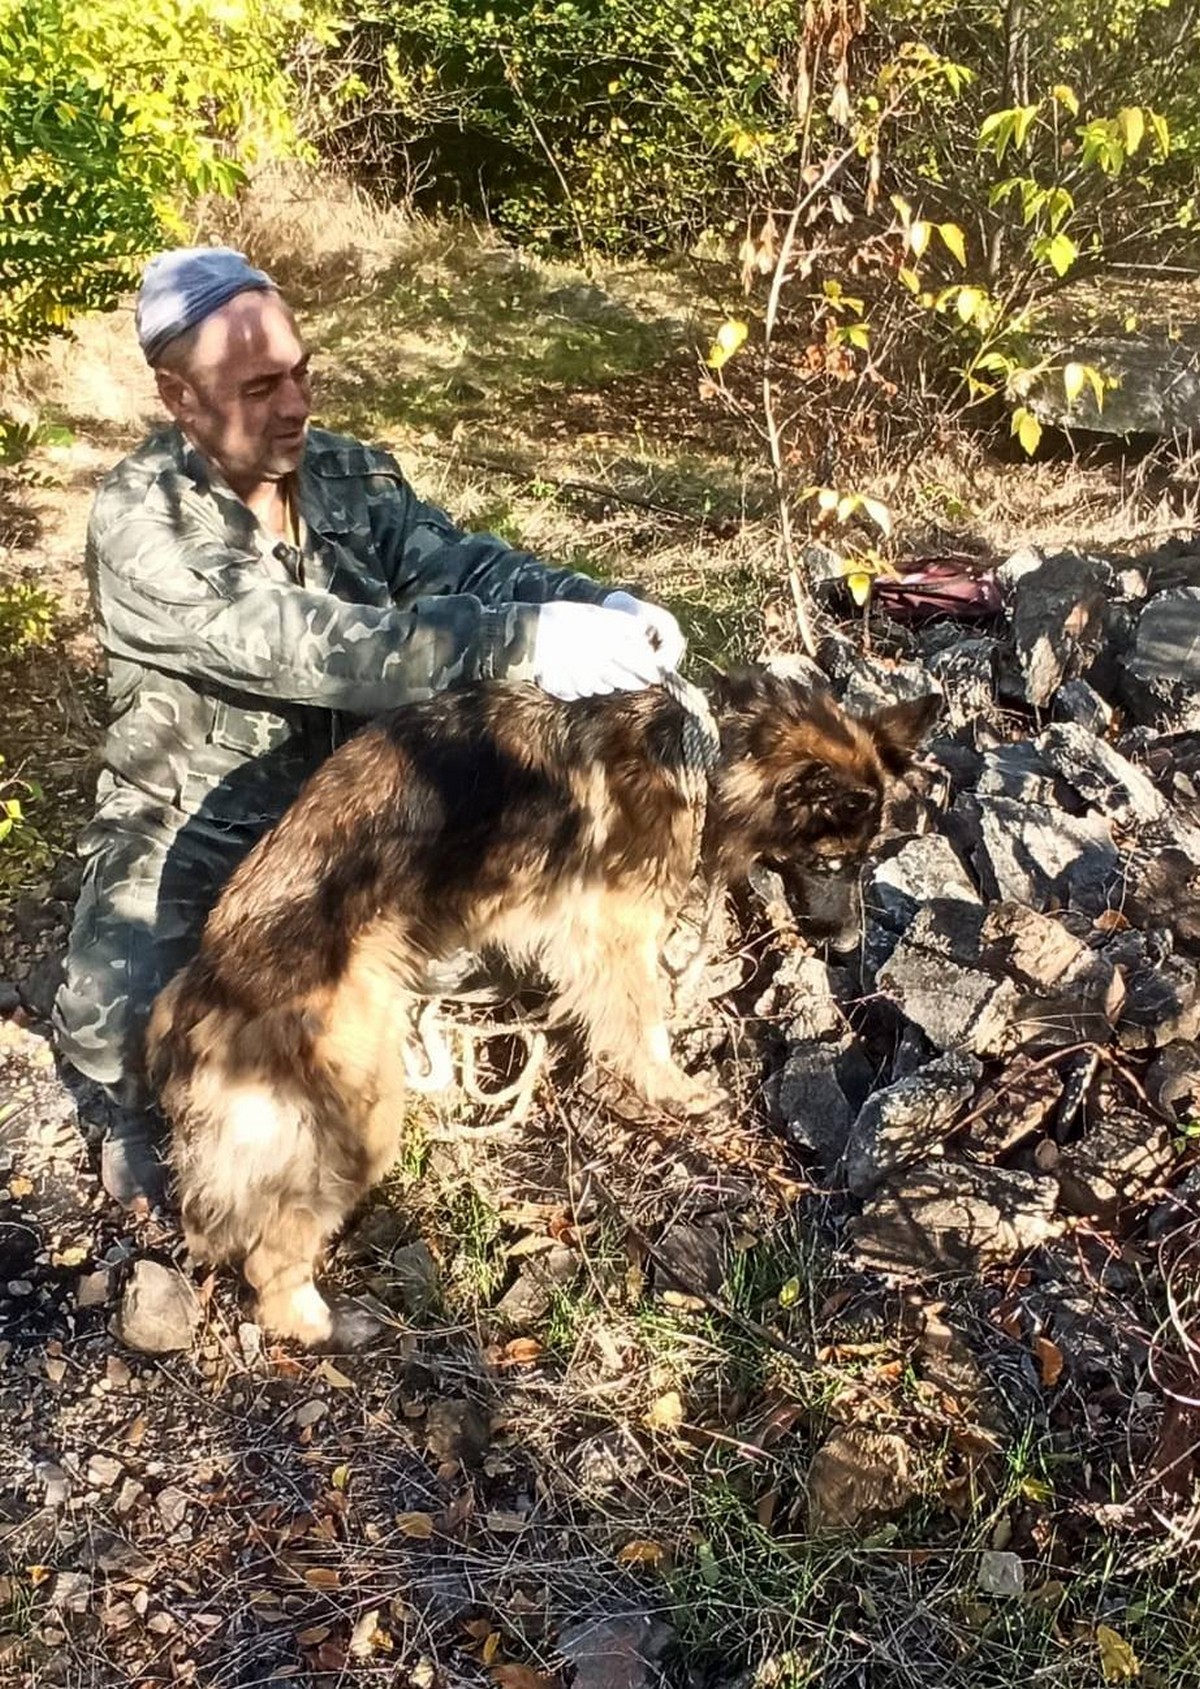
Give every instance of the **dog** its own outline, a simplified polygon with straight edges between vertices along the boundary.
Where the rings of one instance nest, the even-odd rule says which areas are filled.
[[[667,687],[562,702],[525,683],[482,682],[404,706],[364,727],[315,771],[291,806],[237,868],[207,920],[196,956],[156,998],[147,1035],[147,1072],[173,1130],[171,1155],[187,1241],[197,1261],[241,1260],[263,1327],[311,1346],[334,1336],[333,1314],[312,1279],[319,1255],[358,1201],[395,1161],[406,1090],[401,1031],[428,963],[461,950],[499,953],[549,981],[553,1020],[581,1032],[586,1052],[656,1108],[687,1116],[711,1107],[713,1095],[672,1060],[659,967],[660,949],[695,871],[717,892],[739,881],[756,860],[817,882],[857,883],[856,868],[877,835],[887,782],[907,767],[936,707],[928,698],[855,720],[825,694],[755,668],[717,679],[711,701],[720,744],[699,787],[684,755],[688,711]]]

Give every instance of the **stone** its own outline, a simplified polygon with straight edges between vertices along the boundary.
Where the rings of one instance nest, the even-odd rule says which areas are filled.
[[[578,1445],[574,1453],[577,1483],[581,1489],[602,1492],[632,1486],[646,1469],[646,1455],[636,1436],[626,1427],[618,1427],[588,1439]]]
[[[1132,924],[1139,928],[1167,928],[1180,948],[1192,954],[1200,954],[1200,870],[1188,853],[1177,847],[1169,846],[1137,856],[1130,863],[1122,909]]]
[[[79,1614],[86,1613],[91,1601],[91,1580],[85,1572],[73,1570],[59,1572],[56,1576],[50,1592],[50,1606],[61,1612]]]
[[[413,1317],[420,1317],[435,1311],[441,1304],[441,1289],[439,1269],[435,1258],[425,1241],[417,1241],[394,1248],[390,1257],[390,1288],[406,1313]]]
[[[850,1425],[836,1429],[815,1454],[809,1468],[807,1483],[810,1528],[812,1532],[853,1531],[899,1514],[917,1492],[909,1446],[899,1434],[877,1431],[862,1425]]]
[[[490,1428],[486,1414],[474,1403],[465,1398],[436,1398],[428,1404],[424,1425],[425,1447],[438,1460],[458,1460],[465,1465],[473,1464],[485,1454],[490,1442]]]
[[[1166,1176],[1175,1161],[1167,1129],[1132,1111],[1111,1110],[1091,1125],[1082,1139],[1062,1148],[1057,1172],[1063,1207],[1069,1212],[1107,1224],[1124,1205],[1142,1201]]]
[[[21,983],[21,996],[26,1008],[35,1019],[41,1022],[49,1022],[53,1004],[64,977],[63,959],[59,954],[53,954],[42,957],[34,963]]]
[[[900,847],[874,862],[864,888],[864,913],[871,922],[881,925],[890,934],[899,936],[906,930],[920,909],[934,899],[953,899],[974,904],[981,902],[976,888],[949,840],[940,834],[932,833],[907,839]]]
[[[1145,1075],[1145,1088],[1152,1102],[1160,1109],[1173,1109],[1182,1116],[1193,1117],[1200,1103],[1200,1042],[1178,1041],[1167,1046],[1156,1055]]]
[[[1127,995],[1118,1027],[1118,1040],[1125,1049],[1161,1048],[1177,1041],[1191,1042],[1200,1037],[1200,970],[1195,961],[1170,953],[1147,965],[1129,968],[1127,972]],[[1129,940],[1135,934],[1121,934],[1120,939]]]
[[[923,662],[892,662],[864,655],[854,640],[835,634],[828,634],[820,643],[818,657],[840,693],[843,706],[853,715],[867,717],[892,704],[940,694],[940,687]]]
[[[1200,729],[1200,586],[1188,586],[1160,592],[1150,599],[1139,618],[1132,650],[1121,662],[1121,693],[1135,720],[1148,726],[1178,732]]]
[[[960,640],[928,657],[927,667],[946,698],[946,714],[951,727],[961,726],[989,713],[995,706],[998,644],[987,637]]]
[[[863,1267],[892,1274],[921,1276],[933,1272],[976,1273],[992,1265],[1005,1264],[1048,1241],[1062,1228],[1055,1216],[1057,1189],[1055,1180],[1011,1170],[938,1159],[906,1170],[894,1183],[881,1188],[850,1227],[857,1259]]]
[[[972,1112],[976,1117],[967,1129],[963,1142],[975,1159],[992,1162],[1007,1154],[1043,1127],[1056,1111],[1063,1093],[1063,1084],[1053,1067],[1036,1062],[1023,1053],[1017,1053],[1003,1068],[995,1081],[980,1093]]]
[[[111,1276],[108,1269],[101,1269],[88,1273],[82,1274],[77,1282],[76,1295],[76,1303],[79,1308],[84,1308],[104,1305],[109,1299]]]
[[[844,994],[849,994],[849,981],[841,970],[833,970],[822,960],[799,949],[786,952],[768,987],[754,1005],[755,1014],[763,1018],[787,1022],[786,1033],[789,1038],[798,1041],[839,1038],[847,1032],[848,1023],[835,991],[835,979]]]
[[[1034,742],[1038,753],[1078,793],[1085,803],[1100,810],[1121,827],[1132,829],[1161,819],[1166,811],[1166,801],[1147,775],[1106,742],[1076,723],[1057,722],[1044,730]]]
[[[1069,807],[1069,795],[1062,781],[1057,778],[1035,744],[1028,740],[1015,740],[985,750],[974,788],[978,795],[1011,799],[1022,804],[1036,803],[1053,807]]]
[[[189,1505],[189,1500],[185,1492],[174,1486],[167,1486],[156,1495],[154,1504],[164,1527],[170,1533],[177,1531],[185,1522]]]
[[[1030,1049],[1061,1046],[1084,1042],[1106,1043],[1126,1003],[1126,980],[1108,956],[1093,950],[1058,920],[1021,905],[1001,903],[990,909],[982,926],[980,962],[987,969],[1002,973],[1031,988],[1014,1006],[1010,1024],[1014,1038]]]
[[[854,1196],[865,1196],[908,1163],[942,1153],[941,1140],[963,1107],[972,1097],[982,1073],[981,1064],[969,1055],[954,1051],[932,1062],[919,1071],[886,1087],[869,1098],[850,1130],[843,1161],[846,1182]]]
[[[21,1002],[21,992],[13,981],[5,979],[0,979],[0,1015],[9,1015],[19,1007]]]
[[[128,1347],[146,1353],[169,1353],[188,1349],[202,1316],[199,1302],[191,1285],[179,1272],[152,1260],[137,1261],[124,1291],[119,1309],[112,1322],[113,1334]]]
[[[713,1295],[720,1291],[725,1275],[726,1242],[714,1228],[680,1222],[669,1226],[656,1241],[655,1249],[660,1265],[661,1288],[670,1288],[692,1295],[706,1293]]]
[[[293,1415],[296,1425],[302,1429],[310,1427],[318,1423],[328,1412],[328,1404],[320,1398],[312,1398],[307,1401],[298,1405],[295,1410]]]
[[[871,1079],[871,1068],[852,1038],[836,1041],[803,1041],[790,1045],[778,1083],[778,1108],[789,1140],[817,1156],[823,1168],[831,1171],[843,1154],[855,1112],[850,1092],[866,1091]]]
[[[625,1612],[615,1616],[590,1618],[576,1623],[559,1633],[558,1650],[574,1668],[573,1689],[646,1689],[660,1680],[658,1662],[674,1640],[675,1632],[664,1620],[649,1614]]]
[[[52,1461],[44,1459],[36,1463],[35,1474],[39,1482],[43,1485],[45,1507],[56,1508],[64,1506],[69,1501],[71,1490],[70,1478],[63,1468]]]
[[[1019,1555],[1010,1551],[988,1550],[981,1553],[977,1583],[981,1592],[998,1597],[1018,1596],[1023,1593],[1025,1586],[1024,1563]]]
[[[1112,570],[1100,560],[1068,553],[1045,558],[1039,565],[1022,573],[1013,583],[1012,635],[1026,703],[1044,709],[1063,682],[1085,673],[1095,659],[1104,641],[1106,592],[1112,581]]]
[[[1106,819],[1093,811],[1076,817],[1044,805],[961,794],[948,818],[948,829],[963,851],[988,901],[1010,901],[1038,909],[1065,907],[1096,917],[1109,907],[1115,888],[1123,886],[1123,866]]]
[[[1063,683],[1056,691],[1051,702],[1051,713],[1055,721],[1075,724],[1096,735],[1105,735],[1113,725],[1114,713],[1111,705],[1085,680],[1078,678]]]
[[[107,1489],[115,1485],[124,1475],[124,1467],[121,1460],[97,1452],[88,1461],[85,1474],[87,1483],[94,1488]]]
[[[876,985],[940,1050],[967,1050],[977,1055],[998,1053],[1011,1042],[1009,1028],[1020,994],[1011,980],[988,973],[973,963],[979,954],[985,913],[981,905],[940,897],[921,909],[876,977]]]
[[[1186,326],[1182,338],[1169,337],[1164,326],[1156,332],[1139,331],[1136,335],[1098,332],[1085,328],[1082,333],[1046,332],[1035,339],[1036,354],[1046,353],[1053,372],[1037,378],[1025,400],[1039,419],[1056,427],[1114,436],[1142,434],[1182,438],[1193,434],[1200,409],[1200,380],[1195,343]],[[1102,404],[1098,404],[1089,384],[1068,400],[1060,372],[1068,361],[1099,367],[1115,380],[1105,387]]]

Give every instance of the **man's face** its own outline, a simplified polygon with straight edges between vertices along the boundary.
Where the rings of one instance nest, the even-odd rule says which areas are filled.
[[[218,468],[239,495],[291,473],[302,460],[311,401],[307,351],[299,338],[290,310],[275,292],[249,291],[237,295],[203,321],[178,369],[164,368],[156,372],[160,397],[189,438]]]

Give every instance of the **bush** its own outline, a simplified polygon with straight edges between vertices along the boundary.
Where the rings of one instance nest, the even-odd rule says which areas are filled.
[[[192,0],[0,0],[0,363],[45,342],[81,311],[108,308],[133,281],[138,260],[159,245],[189,236],[179,208],[201,192],[230,192],[242,178],[243,164],[264,148],[287,149],[295,140],[286,56],[303,29],[322,24],[324,13],[291,0],[227,0],[219,6]]]

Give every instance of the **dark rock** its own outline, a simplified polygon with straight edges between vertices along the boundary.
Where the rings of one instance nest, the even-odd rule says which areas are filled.
[[[53,898],[72,905],[78,896],[82,880],[83,864],[79,858],[71,856],[61,858],[55,866],[49,887],[49,895]]]
[[[0,1015],[10,1014],[21,1004],[21,994],[16,984],[8,980],[0,979]]]
[[[923,663],[889,662],[864,655],[855,642],[841,635],[831,634],[821,641],[818,653],[819,660],[833,681],[844,707],[854,715],[866,717],[891,704],[940,694],[940,688]]]
[[[1133,857],[1130,861],[1122,908],[1135,927],[1168,929],[1178,946],[1192,955],[1200,952],[1200,869],[1186,852],[1174,845]]]
[[[441,1302],[441,1288],[438,1264],[428,1246],[421,1240],[394,1248],[390,1257],[389,1289],[395,1294],[400,1306],[411,1316],[420,1317],[438,1308]]]
[[[1055,723],[1044,731],[1035,742],[1038,752],[1085,801],[1125,828],[1133,828],[1159,820],[1165,814],[1166,802],[1147,775],[1106,742],[1074,723]]]
[[[665,1621],[649,1614],[625,1612],[617,1616],[592,1618],[573,1624],[558,1636],[558,1650],[574,1667],[573,1689],[646,1689],[660,1680],[658,1663],[674,1640],[675,1632]]]
[[[982,1074],[981,1065],[971,1056],[955,1052],[943,1056],[915,1073],[892,1084],[870,1097],[852,1125],[844,1156],[845,1179],[853,1195],[868,1195],[880,1182],[908,1164],[941,1153],[941,1142],[965,1103],[969,1101]]]
[[[1200,972],[1195,962],[1180,956],[1168,955],[1138,967],[1131,966],[1127,976],[1127,996],[1118,1027],[1118,1040],[1124,1048],[1137,1050],[1168,1045],[1177,1040],[1191,1041],[1200,1037]],[[1127,942],[1133,935],[1126,933],[1118,936]]]
[[[874,862],[864,883],[863,904],[865,921],[864,972],[867,979],[873,979],[921,908],[934,899],[958,899],[971,904],[979,904],[978,893],[949,840],[939,833],[929,833],[905,840],[901,846]]]
[[[952,726],[960,726],[990,712],[996,701],[997,641],[986,638],[961,639],[928,658],[927,667],[945,696],[947,717]]]
[[[1161,1183],[1173,1163],[1172,1145],[1165,1129],[1130,1111],[1110,1110],[1090,1127],[1082,1139],[1063,1148],[1057,1171],[1063,1208],[1068,1212],[1104,1223],[1111,1221],[1122,1206],[1143,1200],[1155,1185]]]
[[[1061,1228],[1054,1214],[1057,1187],[1054,1180],[1005,1169],[937,1160],[910,1169],[872,1198],[850,1228],[857,1258],[868,1269],[903,1275],[921,1275],[932,1272],[977,1272],[1041,1246]]]
[[[1037,378],[1025,401],[1041,420],[1057,427],[1110,435],[1151,434],[1166,438],[1191,435],[1200,411],[1200,375],[1195,344],[1186,328],[1183,339],[1170,338],[1163,327],[1158,333],[1105,333],[1089,331],[1039,336],[1035,342],[1038,352],[1047,352],[1054,372]],[[1062,366],[1072,361],[1101,368],[1116,379],[1106,390],[1099,405],[1089,384],[1073,399],[1068,401],[1060,374]]]
[[[669,1226],[655,1244],[656,1254],[661,1260],[661,1288],[672,1288],[690,1295],[717,1294],[725,1278],[726,1240],[715,1228],[682,1223]]]
[[[847,1038],[836,1041],[808,1041],[791,1044],[778,1083],[778,1108],[788,1136],[798,1146],[815,1154],[826,1171],[832,1170],[842,1156],[857,1107],[873,1079],[872,1069],[854,1041]]]
[[[1104,642],[1106,595],[1113,571],[1101,560],[1072,554],[1049,557],[1020,573],[1013,582],[1012,632],[1025,700],[1036,708],[1045,708],[1063,682],[1087,672]]]
[[[1111,728],[1114,717],[1113,709],[1087,681],[1079,678],[1065,682],[1056,692],[1052,701],[1052,715],[1056,721],[1075,724],[1094,734],[1103,735]]]
[[[823,960],[795,948],[784,955],[767,990],[755,1003],[755,1013],[764,1018],[785,1021],[787,1038],[799,1041],[843,1036],[847,1029],[847,1018],[838,1001],[838,992],[849,994],[850,982],[841,970],[831,969]]]
[[[1112,888],[1122,882],[1122,864],[1106,819],[1093,812],[1073,817],[1044,805],[1022,804],[1006,798],[980,798],[967,794],[960,796],[946,821],[953,837],[962,847],[986,898],[1024,904],[1034,908],[1065,906],[1094,917],[1109,907]]]
[[[63,979],[63,962],[61,956],[56,954],[42,957],[33,966],[21,984],[21,993],[25,1006],[36,1019],[43,1022],[49,1021],[54,1001]]]
[[[465,1397],[437,1397],[429,1402],[424,1421],[425,1449],[438,1461],[459,1460],[465,1465],[473,1464],[482,1458],[490,1446],[491,1430],[487,1414],[475,1403]]]
[[[982,927],[979,961],[988,970],[1004,974],[1031,989],[1014,1008],[1012,1019],[1013,1034],[1029,1047],[1051,1047],[1083,1042],[1106,1043],[1126,1001],[1126,983],[1110,958],[1093,950],[1058,920],[1020,905],[1002,903],[989,910]]]
[[[1122,693],[1136,721],[1155,727],[1177,731],[1200,729],[1200,586],[1176,588],[1155,595],[1146,606],[1138,623],[1133,648],[1122,664]]]

